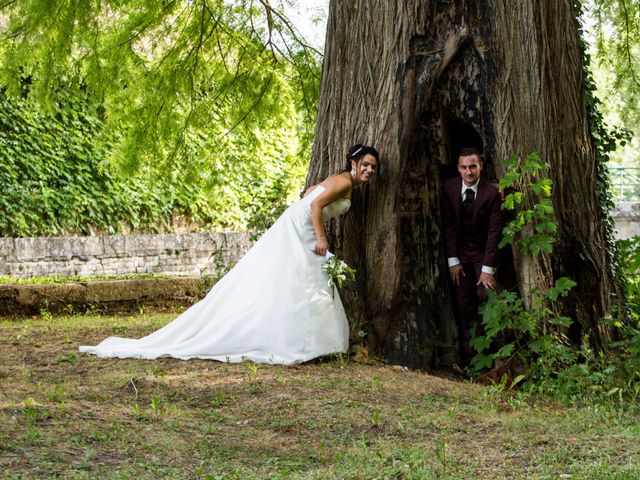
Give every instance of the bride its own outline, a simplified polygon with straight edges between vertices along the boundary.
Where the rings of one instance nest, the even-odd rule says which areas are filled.
[[[109,337],[96,346],[81,346],[79,351],[106,357],[153,359],[166,356],[182,359],[210,359],[233,363],[248,360],[256,362],[288,365],[303,362],[324,355],[347,351],[349,332],[347,319],[338,294],[333,295],[321,266],[326,260],[328,245],[323,222],[348,211],[353,187],[366,182],[375,174],[379,158],[376,148],[359,144],[348,149],[346,168],[307,190],[305,196],[288,208],[269,230],[260,238],[246,254],[211,290],[204,299],[194,305],[164,327],[140,339]]]

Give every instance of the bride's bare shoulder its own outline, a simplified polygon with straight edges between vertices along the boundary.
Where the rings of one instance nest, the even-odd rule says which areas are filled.
[[[351,187],[351,182],[348,176],[343,172],[338,172],[326,178],[326,179],[319,183],[311,186],[305,191],[304,196],[305,197],[315,190],[319,185],[325,189],[336,189],[342,190]]]

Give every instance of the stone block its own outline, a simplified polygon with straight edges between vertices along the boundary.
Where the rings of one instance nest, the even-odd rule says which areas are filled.
[[[191,250],[195,249],[198,245],[200,240],[199,239],[199,234],[175,234],[175,243],[180,249]]]
[[[640,202],[619,202],[612,211],[611,215],[615,223],[615,228],[617,232],[616,238],[621,239],[628,239],[640,235]]]
[[[23,305],[40,305],[45,306],[48,304],[59,303],[63,304],[70,303],[84,302],[86,298],[86,289],[83,285],[76,283],[62,283],[58,284],[20,285],[18,289],[17,302]]]
[[[104,255],[104,239],[109,237],[93,236],[87,236],[81,237],[77,236],[75,237],[71,237],[71,252],[74,257],[92,258],[98,256]]]
[[[167,248],[176,248],[173,241],[174,235],[158,234],[160,235],[137,235],[131,237],[131,250],[138,252],[144,252],[145,255],[150,255],[157,254]]]
[[[101,259],[99,263],[102,269],[107,269],[114,268],[116,269],[121,268],[126,269],[129,263],[126,258],[110,257]]]
[[[140,305],[148,305],[152,307],[169,307],[173,310],[176,305],[189,305],[202,298],[211,285],[199,278],[188,277],[164,279],[143,279],[56,284],[24,285],[0,285],[0,315],[27,315],[36,314],[44,308],[54,313],[67,311],[69,305],[81,309],[91,306],[103,312],[137,311]]]
[[[57,274],[55,266],[50,265],[49,262],[42,261],[40,262],[16,262],[14,271],[17,272],[13,275],[19,278],[28,278],[46,276],[52,276]]]
[[[73,269],[76,275],[83,277],[87,277],[91,276],[100,275],[102,270],[100,263],[94,261],[94,262],[79,264],[74,266]]]
[[[131,253],[132,253],[129,247],[130,243],[131,243],[128,236],[107,236],[103,238],[103,251],[101,258],[117,257],[126,256]]]
[[[46,239],[39,237],[35,237],[31,238],[21,238],[15,239],[15,258],[17,262],[21,262],[39,260],[46,258],[47,253],[46,250]]]
[[[74,247],[73,237],[52,237],[43,242],[44,251],[46,252],[45,257],[48,259],[52,259],[56,261],[64,261],[73,257],[73,245]]]
[[[6,262],[10,262],[15,261],[14,253],[15,251],[15,240],[17,239],[11,238],[6,238],[0,237],[0,264],[5,264]]]
[[[193,293],[201,290],[203,283],[202,279],[146,279],[120,280],[89,282],[86,285],[87,291],[86,300],[90,302],[106,302],[139,301],[151,298],[170,299],[178,299],[182,297],[195,295]]]

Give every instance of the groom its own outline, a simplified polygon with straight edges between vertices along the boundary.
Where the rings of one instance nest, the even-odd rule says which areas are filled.
[[[484,165],[476,148],[464,148],[460,153],[457,166],[460,177],[447,180],[444,184],[443,217],[445,240],[450,276],[453,285],[462,360],[466,365],[475,353],[469,344],[472,329],[477,326],[481,327],[481,318],[478,312],[479,306],[487,300],[486,289],[496,289],[496,269],[498,257],[498,246],[501,236],[502,224],[500,207],[501,199],[497,185],[480,176]]]

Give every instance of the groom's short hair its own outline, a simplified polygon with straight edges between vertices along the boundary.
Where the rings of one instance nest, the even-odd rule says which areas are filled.
[[[463,157],[475,155],[482,162],[482,158],[481,153],[477,148],[473,147],[464,147],[460,152],[458,158]]]

